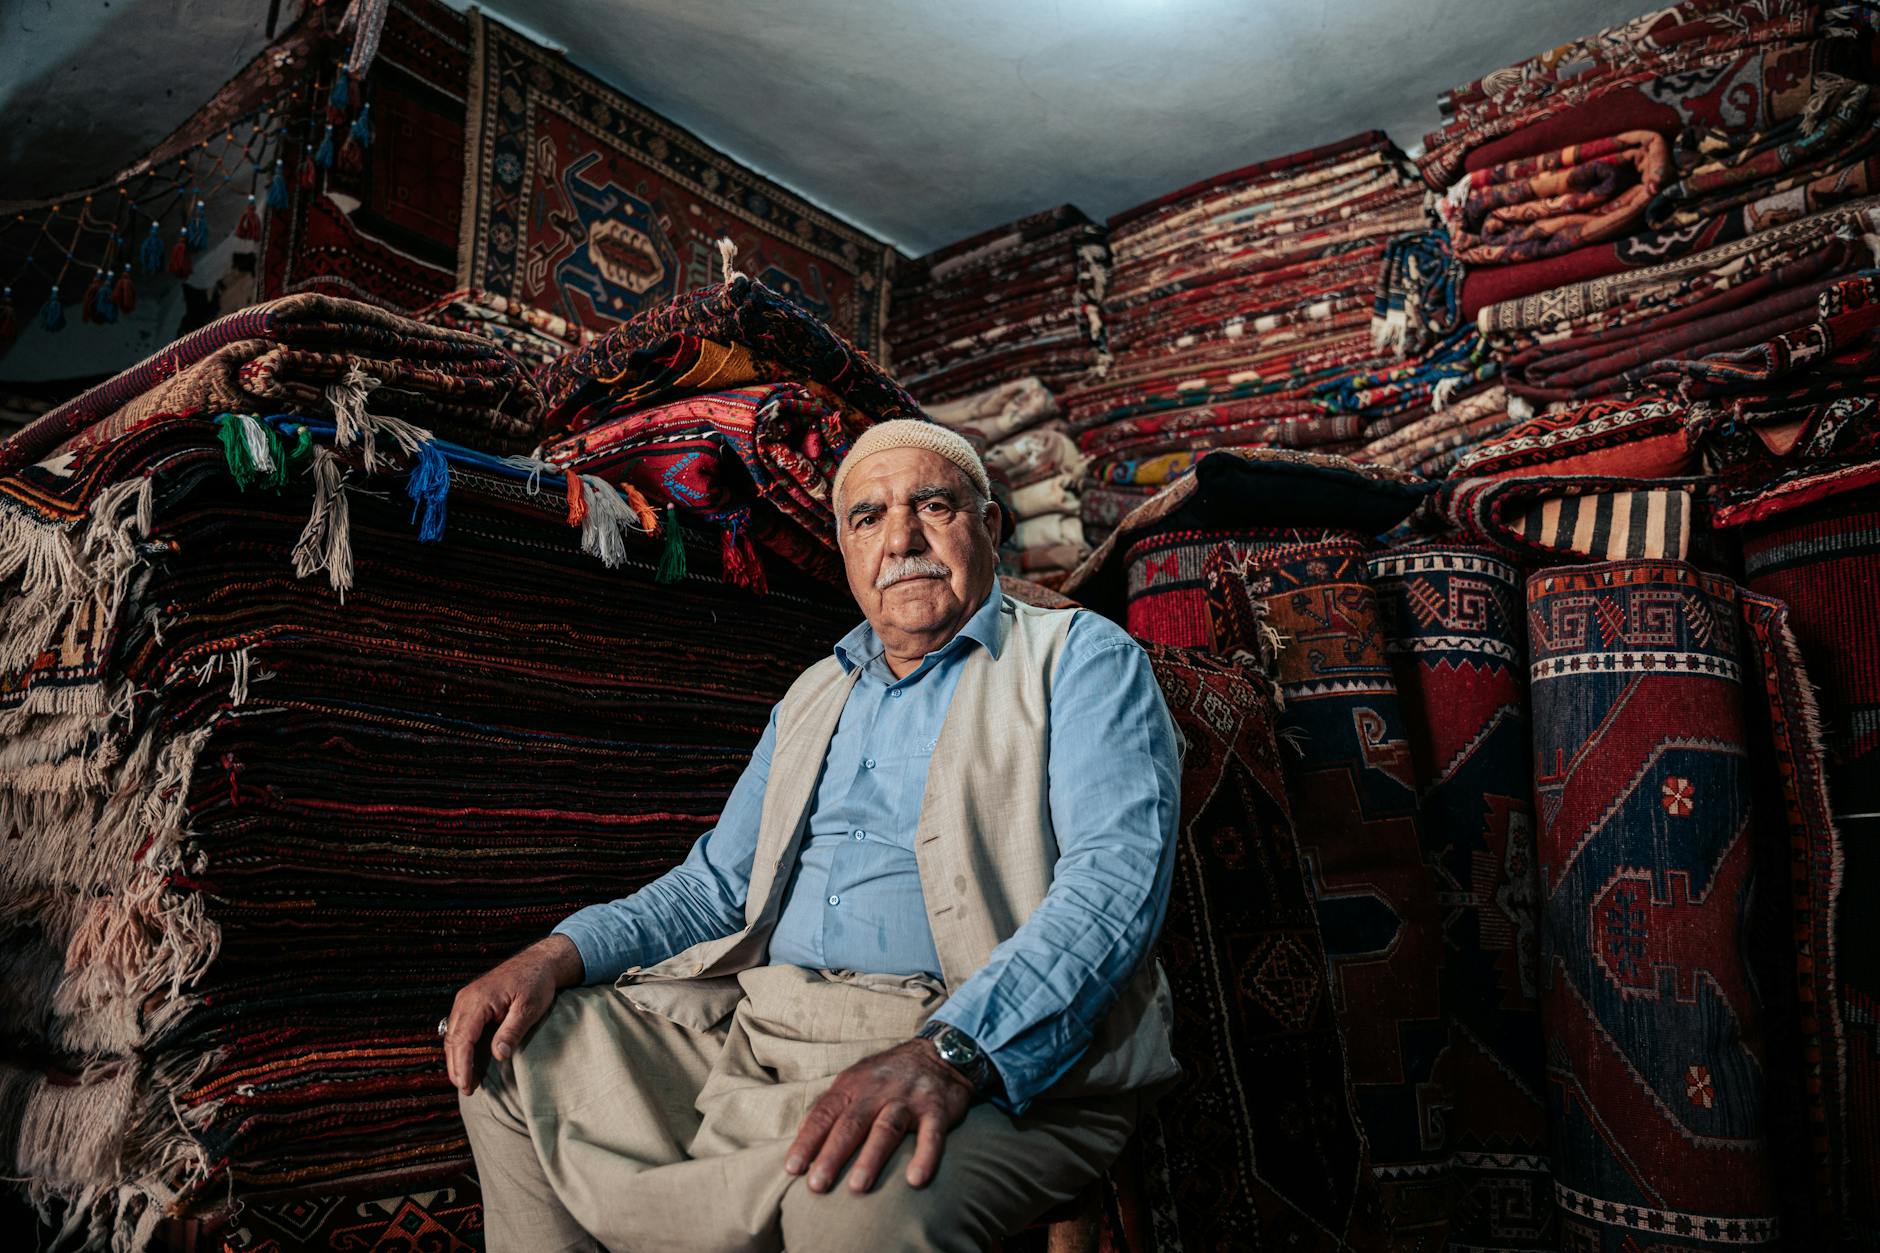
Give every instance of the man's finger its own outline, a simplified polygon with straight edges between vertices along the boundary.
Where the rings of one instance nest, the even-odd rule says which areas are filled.
[[[786,1173],[800,1175],[821,1148],[844,1103],[844,1099],[832,1090],[824,1094],[806,1114],[787,1153],[784,1166]]]
[[[866,1192],[873,1186],[881,1169],[914,1125],[914,1118],[904,1106],[892,1103],[883,1107],[874,1120],[862,1148],[850,1170],[848,1184],[851,1190],[858,1193]]]
[[[453,1084],[464,1095],[470,1095],[477,1085],[474,1064],[475,1048],[489,1022],[495,1015],[494,1006],[478,1001],[466,1007],[461,1006],[453,1009],[445,1042],[447,1072]]]
[[[851,1102],[847,1108],[837,1117],[809,1171],[808,1182],[811,1191],[819,1193],[827,1191],[843,1168],[869,1134],[877,1107],[872,1103]]]
[[[531,1004],[524,997],[517,997],[511,1003],[492,1041],[492,1055],[499,1060],[506,1060],[521,1042],[522,1037],[534,1023],[538,1015]]]
[[[914,1152],[905,1176],[910,1187],[923,1188],[937,1173],[948,1129],[938,1113],[928,1113],[920,1118]]]

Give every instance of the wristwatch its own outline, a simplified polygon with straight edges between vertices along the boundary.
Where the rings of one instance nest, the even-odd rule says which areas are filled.
[[[969,1080],[975,1093],[986,1092],[992,1072],[989,1060],[974,1040],[962,1031],[944,1022],[930,1021],[917,1032],[918,1038],[932,1040],[941,1059],[958,1070]]]

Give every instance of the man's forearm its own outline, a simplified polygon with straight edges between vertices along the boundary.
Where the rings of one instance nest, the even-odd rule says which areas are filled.
[[[557,991],[582,984],[585,979],[585,970],[579,950],[566,935],[552,934],[517,953],[510,961],[536,966],[548,973]]]

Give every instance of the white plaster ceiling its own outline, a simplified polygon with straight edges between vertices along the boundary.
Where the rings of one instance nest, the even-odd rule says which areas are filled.
[[[891,0],[498,0],[485,10],[565,48],[571,59],[776,180],[914,255],[1051,204],[1072,201],[1099,219],[1209,174],[1376,127],[1408,148],[1439,120],[1435,102],[1441,90],[1645,10],[1651,0]],[[166,133],[260,47],[266,0],[0,0],[0,199],[63,190],[103,176]]]

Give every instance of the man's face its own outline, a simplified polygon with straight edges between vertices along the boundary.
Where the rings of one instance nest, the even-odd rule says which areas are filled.
[[[851,468],[844,480],[836,525],[849,585],[866,618],[892,654],[919,656],[944,644],[965,624],[990,590],[995,573],[998,506],[992,505],[982,517],[977,494],[955,464],[923,448],[893,448],[871,455]]]

